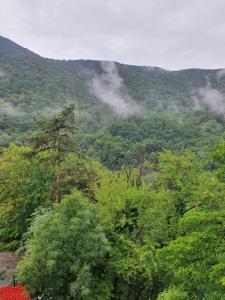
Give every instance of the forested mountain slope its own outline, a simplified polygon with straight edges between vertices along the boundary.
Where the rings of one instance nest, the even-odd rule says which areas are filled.
[[[23,284],[32,298],[98,300],[112,299],[117,300],[216,300],[225,298],[225,225],[224,221],[225,195],[225,141],[216,144],[224,135],[224,70],[188,70],[173,72],[156,68],[127,66],[111,62],[79,61],[57,61],[43,58],[5,39],[1,39],[1,93],[0,114],[1,137],[0,168],[0,251],[19,250],[24,256],[16,267],[15,276],[17,283]],[[0,266],[0,278],[7,277],[7,270]],[[35,124],[33,117],[44,119]]]
[[[33,117],[43,117],[59,112],[66,104],[75,103],[80,126],[80,132],[78,139],[83,149],[87,151],[89,155],[99,159],[109,167],[115,167],[127,162],[136,162],[145,157],[150,158],[157,151],[163,148],[178,149],[189,147],[197,151],[209,147],[221,138],[224,128],[223,115],[225,107],[224,101],[225,83],[224,70],[209,70],[193,69],[177,71],[170,71],[155,67],[123,65],[118,63],[83,60],[55,60],[44,58],[26,49],[3,37],[0,37],[0,138],[0,146],[6,146],[13,141],[20,143],[23,139],[35,127]]]

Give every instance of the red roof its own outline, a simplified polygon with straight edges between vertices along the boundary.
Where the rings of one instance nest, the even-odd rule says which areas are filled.
[[[31,299],[26,293],[24,287],[20,285],[16,285],[15,287],[11,286],[8,286],[0,287],[0,299],[3,300],[31,300]]]

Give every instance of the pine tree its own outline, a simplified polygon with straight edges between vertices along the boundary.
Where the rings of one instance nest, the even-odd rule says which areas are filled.
[[[39,131],[30,138],[29,142],[33,150],[32,153],[34,155],[44,151],[48,151],[51,153],[50,158],[55,167],[55,181],[52,198],[54,202],[60,202],[61,198],[61,180],[62,182],[60,167],[65,158],[68,153],[78,153],[76,145],[74,142],[74,136],[77,131],[74,112],[75,107],[72,103],[72,105],[65,107],[63,111],[59,115],[55,116],[50,119],[38,122]]]

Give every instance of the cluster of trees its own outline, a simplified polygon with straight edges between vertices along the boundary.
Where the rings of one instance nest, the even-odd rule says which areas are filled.
[[[175,300],[198,299],[217,300],[225,298],[225,191],[224,187],[225,169],[225,143],[221,142],[206,158],[200,158],[189,150],[174,152],[167,150],[160,151],[154,161],[142,160],[137,163],[122,164],[115,170],[111,170],[82,154],[75,142],[74,135],[77,130],[73,113],[74,107],[70,106],[57,116],[39,123],[40,129],[23,146],[11,145],[3,150],[0,160],[0,249],[19,249],[25,254],[16,271],[17,281],[24,284],[34,299],[68,299]],[[113,132],[124,129],[118,125]]]
[[[106,167],[112,169],[118,169],[124,165],[138,165],[147,159],[152,162],[156,160],[157,153],[165,149],[175,150],[190,149],[196,153],[203,155],[211,149],[213,144],[218,143],[223,133],[224,129],[223,125],[210,118],[210,116],[204,113],[197,113],[193,115],[186,115],[184,120],[180,122],[169,114],[165,113],[148,113],[114,121],[96,132],[80,135],[79,142],[82,149],[88,156],[98,160]]]

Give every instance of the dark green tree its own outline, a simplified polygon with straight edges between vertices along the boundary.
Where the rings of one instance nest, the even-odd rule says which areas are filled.
[[[62,181],[61,166],[62,162],[64,161],[67,154],[72,153],[78,153],[77,148],[74,141],[74,135],[77,131],[74,113],[74,105],[66,106],[63,111],[58,115],[46,120],[38,122],[39,127],[39,131],[32,136],[29,140],[29,142],[33,150],[33,155],[42,152],[48,152],[47,157],[51,163],[55,165],[55,181],[52,196],[52,200],[55,202],[59,202],[62,196],[61,193],[61,185]]]

